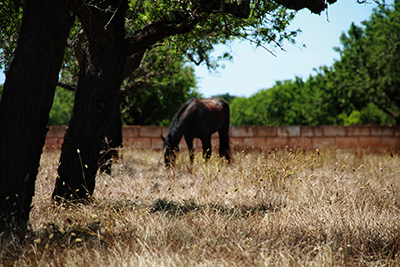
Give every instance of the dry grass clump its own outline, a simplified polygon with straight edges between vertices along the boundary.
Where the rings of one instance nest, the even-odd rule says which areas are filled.
[[[113,165],[113,176],[99,174],[94,196],[95,201],[89,205],[73,204],[62,206],[55,205],[50,199],[57,168],[58,154],[54,152],[47,152],[43,155],[31,216],[31,232],[23,244],[0,251],[1,263],[12,266],[222,266],[259,266],[263,265],[284,266],[385,265],[394,266],[400,264],[400,173],[399,156],[384,152],[375,154],[362,152],[298,150],[287,150],[235,152],[233,164],[227,165],[215,155],[206,165],[198,153],[195,163],[191,165],[185,152],[181,152],[175,169],[164,170],[162,152],[147,150],[122,150],[123,160]]]

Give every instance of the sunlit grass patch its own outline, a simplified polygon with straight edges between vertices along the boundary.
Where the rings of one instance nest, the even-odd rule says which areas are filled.
[[[186,151],[180,152],[174,169],[165,169],[162,152],[124,149],[122,158],[112,166],[113,175],[98,174],[93,202],[86,205],[79,204],[55,205],[50,197],[54,186],[59,154],[49,152],[44,154],[39,172],[31,217],[31,231],[24,243],[0,252],[3,265],[28,266],[63,265],[74,266],[115,266],[246,266],[272,265],[277,266],[320,265],[398,265],[400,248],[400,176],[399,155],[386,152],[379,154],[334,150],[285,150],[234,152],[234,162],[228,165],[215,154],[208,163],[204,162],[200,152],[196,153],[195,164],[191,165]]]

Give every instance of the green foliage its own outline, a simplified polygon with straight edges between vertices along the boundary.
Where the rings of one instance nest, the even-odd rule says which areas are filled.
[[[227,93],[223,94],[213,95],[213,97],[218,97],[224,99],[226,102],[227,100],[228,105],[229,104],[233,103],[231,102],[237,97],[229,94],[230,93]]]
[[[385,125],[392,125],[396,124],[396,119],[391,116],[390,116],[382,110],[377,107],[374,103],[370,102],[360,111],[360,119],[363,125],[364,124],[369,124],[380,125],[378,124]]]
[[[329,114],[327,114],[326,105],[323,101],[320,88],[316,83],[316,78],[310,77],[308,81],[304,83],[301,78],[297,78],[293,81],[289,80],[281,82],[279,80],[272,88],[261,90],[255,94],[248,98],[236,98],[232,101],[231,108],[231,120],[233,125],[316,125],[329,123]]]
[[[344,113],[340,114],[337,117],[343,122],[340,124],[347,125],[360,125],[361,123],[361,115],[360,111],[356,110],[353,111],[349,114],[351,115],[346,116],[348,115]]]
[[[341,59],[332,66],[335,73],[335,77],[334,81],[339,90],[346,91],[349,96],[353,98],[354,107],[360,110],[364,108],[368,103],[372,103],[378,108],[390,116],[394,118],[396,124],[400,124],[400,1],[395,1],[393,6],[382,6],[374,10],[369,20],[363,22],[364,27],[360,27],[352,24],[348,33],[341,36],[341,40],[342,48],[335,49],[340,53]]]
[[[236,97],[232,102],[230,105],[230,114],[231,118],[230,119],[231,125],[258,125],[262,123],[260,122],[257,124],[253,117],[254,113],[252,113],[252,109],[247,106],[251,104],[251,103],[250,99],[243,97]]]
[[[351,96],[352,92],[341,90],[332,83],[332,71],[326,68],[321,68],[326,72],[321,72],[314,76],[310,76],[306,82],[297,77],[294,81],[290,80],[280,82],[279,80],[271,89],[264,89],[259,91],[248,98],[240,97],[235,98],[230,105],[231,111],[231,125],[329,125],[334,124],[349,125],[372,124],[395,124],[395,120],[371,102],[362,105],[358,103],[363,101]]]
[[[49,121],[48,125],[52,126],[59,125],[68,125],[69,120],[71,115],[74,101],[74,95],[75,95],[73,91],[69,91],[59,87],[56,87],[56,89],[53,103],[49,116]]]
[[[21,1],[6,0],[0,2],[0,65],[0,69],[4,67],[7,69],[11,61],[13,52],[15,50],[17,43],[19,29],[21,25],[22,13]]]

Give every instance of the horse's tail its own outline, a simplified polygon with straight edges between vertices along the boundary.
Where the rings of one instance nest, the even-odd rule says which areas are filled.
[[[220,150],[219,152],[221,157],[225,156],[229,164],[231,161],[230,140],[230,110],[229,105],[226,101],[222,101],[223,113],[224,117],[224,121],[220,131],[219,130],[220,144]]]
[[[226,116],[226,119],[224,123],[228,125],[225,126],[229,128],[230,126],[230,108],[228,103],[226,101],[223,107],[224,111],[224,116]]]

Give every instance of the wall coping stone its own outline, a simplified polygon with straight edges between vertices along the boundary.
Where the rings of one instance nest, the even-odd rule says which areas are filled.
[[[400,149],[400,126],[382,126],[372,125],[354,126],[325,125],[321,126],[230,126],[231,145],[235,149],[254,147],[265,149],[271,149],[285,147],[292,147],[331,148],[335,147],[342,148],[354,148],[358,147],[367,148],[373,148]],[[144,148],[162,149],[162,141],[160,135],[167,136],[169,129],[167,126],[124,126],[122,130],[123,136],[123,145]],[[66,126],[50,126],[47,134],[45,148],[52,148],[59,149],[63,143]],[[219,137],[217,132],[212,135],[212,144],[218,146],[219,144]],[[194,146],[197,147],[201,146],[201,142],[195,138]],[[186,145],[182,138],[181,143],[182,147]]]

